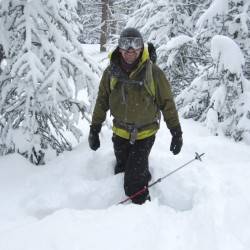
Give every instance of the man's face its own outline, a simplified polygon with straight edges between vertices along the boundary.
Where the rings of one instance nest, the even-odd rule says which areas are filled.
[[[130,48],[128,50],[120,49],[119,50],[119,51],[121,54],[124,60],[127,64],[133,64],[139,57],[142,50],[140,47],[140,49],[136,49]]]

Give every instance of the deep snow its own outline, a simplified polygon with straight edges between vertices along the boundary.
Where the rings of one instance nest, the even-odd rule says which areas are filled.
[[[173,156],[169,150],[170,135],[163,122],[150,156],[150,169],[155,180],[194,158],[196,152],[205,153],[202,162],[196,161],[152,188],[151,193],[152,201],[140,206],[134,205],[129,203],[125,205],[115,205],[121,200],[125,198],[123,188],[123,174],[113,175],[114,159],[111,138],[111,131],[106,127],[102,128],[101,141],[101,147],[98,151],[94,152],[89,149],[87,143],[88,125],[83,122],[79,125],[85,132],[80,145],[76,146],[72,152],[66,152],[46,165],[38,167],[32,165],[23,158],[17,154],[0,157],[0,250],[7,250],[105,250],[162,250],[170,249],[175,250],[250,250],[250,244],[250,199],[249,192],[250,166],[249,145],[242,143],[237,143],[225,137],[210,135],[208,130],[200,124],[192,121],[181,119],[184,135],[184,146],[179,156]],[[92,56],[103,62],[102,56],[97,56],[91,46],[87,49]]]

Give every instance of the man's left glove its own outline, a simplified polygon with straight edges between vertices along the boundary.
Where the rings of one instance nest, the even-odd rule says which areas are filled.
[[[174,128],[170,129],[170,131],[172,135],[172,139],[170,147],[170,152],[171,150],[174,155],[178,154],[181,150],[183,143],[182,135],[182,131],[180,125]]]
[[[101,130],[102,125],[100,124],[96,124],[98,125],[90,125],[90,130],[88,139],[89,145],[90,148],[95,151],[100,147],[100,143],[99,134]]]

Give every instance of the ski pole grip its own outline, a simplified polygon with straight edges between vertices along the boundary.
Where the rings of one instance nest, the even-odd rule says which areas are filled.
[[[199,155],[196,151],[195,154],[195,159],[200,160],[198,161],[202,161],[201,157],[206,153],[199,154],[201,155]]]

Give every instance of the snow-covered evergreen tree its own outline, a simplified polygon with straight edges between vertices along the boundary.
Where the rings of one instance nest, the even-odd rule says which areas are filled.
[[[237,141],[244,139],[250,143],[250,82],[243,76],[243,68],[245,61],[242,51],[234,41],[228,37],[220,35],[217,35],[212,38],[211,45],[211,56],[213,60],[213,64],[204,71],[203,74],[196,78],[189,87],[182,92],[177,98],[177,102],[182,114],[186,118],[192,118],[196,120],[203,121],[213,134],[216,135],[220,132],[228,136],[232,136]]]
[[[93,66],[90,59],[86,57],[76,37],[73,18],[75,14],[75,2],[68,0],[5,0],[0,3],[0,24],[3,37],[1,41],[5,48],[7,59],[7,66],[1,76],[0,83],[0,153],[19,152],[35,164],[43,164],[49,156],[49,153],[58,154],[66,150],[71,150],[71,144],[64,134],[66,130],[72,133],[78,141],[81,131],[75,126],[79,118],[79,108],[84,116],[90,111],[87,103],[79,103],[77,96],[80,89],[87,88],[90,103],[94,100],[94,81],[97,81],[98,68]]]
[[[235,141],[249,138],[250,129],[249,114],[250,105],[248,100],[249,96],[249,81],[245,80],[244,73],[247,77],[247,69],[245,65],[245,59],[249,58],[250,30],[250,1],[236,0],[228,0],[222,1],[218,0],[214,0],[206,11],[199,18],[197,24],[197,30],[194,38],[201,48],[206,48],[210,50],[209,56],[211,60],[205,55],[204,59],[208,62],[204,68],[199,62],[199,75],[192,83],[178,98],[178,106],[182,108],[184,117],[202,121],[209,127],[212,133],[216,134],[221,131],[226,135],[234,137]]]

